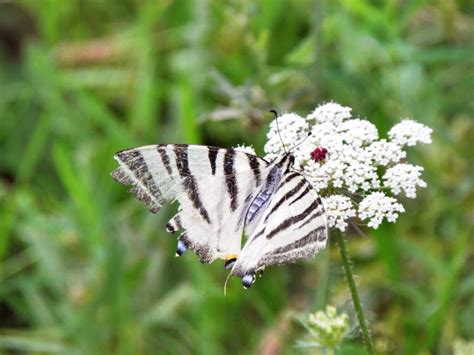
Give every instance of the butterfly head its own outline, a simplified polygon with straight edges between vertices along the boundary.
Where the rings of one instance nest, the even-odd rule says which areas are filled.
[[[288,153],[289,159],[289,168],[290,168],[294,165],[295,161],[295,159],[294,155],[293,155],[290,153]]]
[[[295,162],[295,157],[289,152],[287,153],[286,153],[282,156],[274,161],[274,165],[279,167],[282,171],[288,172],[293,166]]]

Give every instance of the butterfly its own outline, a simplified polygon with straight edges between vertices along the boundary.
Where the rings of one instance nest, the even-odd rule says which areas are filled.
[[[241,277],[244,288],[249,288],[254,282],[257,275],[270,265],[278,265],[302,259],[310,259],[321,249],[325,247],[328,237],[327,217],[320,197],[303,175],[293,169],[294,156],[288,152],[269,162],[257,156],[240,151],[209,146],[178,144],[151,145],[120,151],[114,157],[120,166],[110,174],[117,182],[132,186],[130,191],[154,213],[158,212],[162,205],[177,200],[180,205],[178,213],[167,223],[166,230],[171,233],[181,232],[178,237],[176,255],[181,256],[188,248],[195,252],[202,263],[209,263],[217,259],[223,259],[225,268],[230,270],[230,275]]]

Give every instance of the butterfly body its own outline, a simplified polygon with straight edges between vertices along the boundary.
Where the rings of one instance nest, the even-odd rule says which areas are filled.
[[[280,181],[283,174],[283,169],[280,163],[275,165],[270,169],[267,177],[260,190],[252,201],[249,207],[246,215],[245,222],[247,226],[254,220],[259,211],[261,211],[268,203],[272,195],[276,189]],[[286,155],[284,158],[286,159]]]
[[[165,227],[169,233],[185,230],[178,238],[177,255],[181,255],[187,248],[193,249],[202,262],[208,263],[220,258],[225,260],[225,265],[233,275],[241,277],[245,287],[249,287],[255,280],[255,274],[267,266],[289,262],[302,258],[310,258],[327,243],[327,224],[325,212],[318,194],[301,174],[291,169],[295,158],[288,153],[269,163],[259,157],[231,149],[192,145],[168,145],[144,146],[119,152],[114,156],[120,166],[111,173],[115,181],[132,186],[131,191],[155,213],[166,203],[176,200],[180,203],[180,210]]]

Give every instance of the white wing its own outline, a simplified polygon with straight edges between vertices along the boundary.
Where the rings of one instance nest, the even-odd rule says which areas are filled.
[[[145,203],[153,213],[157,212],[163,204],[176,200],[180,203],[180,211],[167,225],[167,231],[174,232],[178,229],[185,229],[178,245],[178,254],[183,246],[189,246],[200,258],[202,262],[210,262],[218,258],[231,258],[231,255],[240,253],[242,232],[244,216],[254,192],[266,177],[268,170],[268,163],[258,157],[231,149],[220,149],[213,146],[182,145],[152,145],[121,151],[114,156],[120,166],[111,173],[114,179],[123,184],[130,185],[137,198]]]
[[[293,262],[299,259],[308,259],[313,257],[316,252],[325,247],[328,237],[328,231],[326,215],[320,198],[309,182],[300,173],[288,171],[282,177],[276,189],[256,226],[252,229],[249,237],[232,269],[232,274],[242,277],[244,286],[248,287],[254,282],[256,273],[267,266]]]

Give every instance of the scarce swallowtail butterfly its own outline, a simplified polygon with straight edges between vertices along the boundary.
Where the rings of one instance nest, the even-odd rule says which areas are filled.
[[[195,252],[202,263],[209,263],[217,259],[223,259],[231,275],[241,277],[244,288],[250,287],[255,280],[255,275],[263,271],[265,267],[312,258],[316,252],[325,247],[328,237],[327,218],[320,197],[303,175],[292,169],[294,158],[291,153],[287,153],[270,162],[251,154],[229,149],[208,146],[177,144],[143,146],[118,152],[114,156],[120,166],[110,174],[117,182],[132,186],[131,191],[155,214],[163,204],[177,200],[180,205],[179,212],[166,224],[166,230],[171,233],[181,232],[178,238],[176,255],[180,256],[188,248]]]

